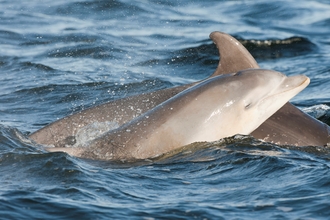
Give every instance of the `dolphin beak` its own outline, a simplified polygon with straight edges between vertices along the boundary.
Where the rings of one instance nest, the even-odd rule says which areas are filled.
[[[307,87],[310,82],[310,80],[307,76],[301,75],[298,75],[294,76],[289,76],[291,77],[284,76],[282,81],[280,82],[278,86],[273,89],[261,102],[259,102],[258,108],[264,110],[261,112],[269,112],[267,113],[274,112],[271,115],[277,111],[275,110],[280,108],[292,98],[300,92],[305,88]]]
[[[292,91],[294,93],[296,93],[293,96],[297,94],[309,85],[310,81],[310,80],[307,76],[303,75],[297,75],[295,76],[285,77],[281,84],[273,91],[275,95]]]

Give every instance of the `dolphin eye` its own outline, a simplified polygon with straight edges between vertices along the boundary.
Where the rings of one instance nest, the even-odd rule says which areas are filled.
[[[251,105],[251,103],[247,103],[249,104],[245,105],[245,109],[249,109]]]

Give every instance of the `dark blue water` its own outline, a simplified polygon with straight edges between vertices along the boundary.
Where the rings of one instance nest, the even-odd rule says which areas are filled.
[[[55,120],[79,110],[125,96],[184,84],[205,78],[213,73],[218,63],[217,50],[207,36],[213,31],[223,31],[235,36],[248,48],[261,67],[279,71],[288,75],[305,74],[311,78],[311,84],[291,101],[304,111],[330,125],[330,3],[326,1],[206,1],[146,0],[142,1],[120,0],[113,1],[91,0],[30,1],[2,0],[0,11],[0,219],[7,219],[237,219],[327,219],[330,214],[330,150],[326,147],[307,147],[301,148],[278,146],[260,142],[249,137],[238,136],[215,142],[191,146],[182,152],[156,161],[144,161],[134,164],[120,164],[83,160],[61,153],[46,153],[28,141],[25,136]]]

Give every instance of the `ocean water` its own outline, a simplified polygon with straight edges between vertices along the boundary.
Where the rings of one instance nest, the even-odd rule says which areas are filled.
[[[309,1],[236,1],[118,0],[79,0],[39,1],[0,0],[0,198],[0,219],[265,219],[327,219],[330,215],[330,151],[328,147],[305,147],[279,146],[259,141],[247,136],[235,136],[210,143],[194,144],[184,148],[181,152],[156,160],[148,160],[131,164],[94,161],[79,159],[63,153],[48,153],[28,141],[27,135],[53,121],[85,108],[130,95],[181,85],[203,79],[212,74],[216,67],[219,59],[216,48],[208,37],[212,31],[221,31],[231,34],[242,42],[257,60],[260,67],[279,71],[289,75],[304,74],[311,78],[311,84],[291,101],[300,109],[330,125],[330,4],[327,0]]]

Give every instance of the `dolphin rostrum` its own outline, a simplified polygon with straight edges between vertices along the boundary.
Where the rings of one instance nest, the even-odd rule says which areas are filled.
[[[40,144],[58,147],[73,146],[76,142],[76,137],[77,133],[81,128],[93,123],[102,123],[108,121],[116,121],[119,126],[142,114],[148,110],[163,102],[192,85],[192,84],[141,94],[111,101],[107,103],[87,109],[54,122],[35,132],[30,135],[31,139]],[[290,103],[288,103],[277,112],[251,134],[255,138],[279,144],[284,144],[302,146],[310,145],[315,146],[323,146],[330,142],[330,130],[328,126],[304,113]],[[218,48],[220,59],[219,64],[216,70],[212,75],[213,76],[236,72],[243,69],[254,68],[259,68],[258,64],[242,44],[230,35],[220,32],[214,32],[209,35]]]
[[[50,147],[45,149],[51,151],[63,151],[78,157],[101,160],[128,160],[152,158],[194,142],[207,141],[213,141],[238,134],[248,135],[309,84],[309,78],[302,75],[288,77],[278,72],[260,69],[247,69],[237,73],[218,76],[208,79],[183,91],[131,121],[115,129],[108,131],[89,141],[78,144],[78,146],[59,148]]]

